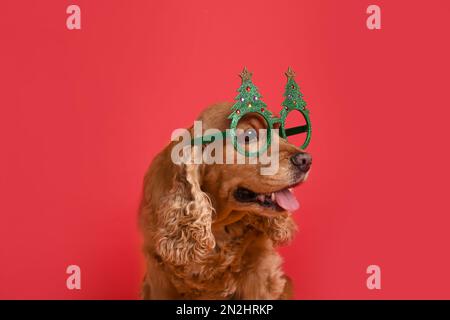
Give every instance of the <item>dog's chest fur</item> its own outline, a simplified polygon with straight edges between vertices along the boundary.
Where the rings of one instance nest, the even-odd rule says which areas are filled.
[[[241,221],[222,228],[214,233],[216,245],[204,262],[200,264],[193,264],[173,268],[174,277],[172,282],[183,298],[192,299],[228,299],[239,298],[242,294],[238,289],[246,286],[245,282],[251,279],[252,274],[262,274],[260,268],[266,268],[264,276],[271,277],[275,276],[277,281],[284,281],[280,270],[281,260],[278,254],[274,251],[272,241],[261,232],[248,225],[243,226]]]

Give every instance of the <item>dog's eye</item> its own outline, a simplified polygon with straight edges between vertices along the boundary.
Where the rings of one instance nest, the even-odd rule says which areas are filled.
[[[254,129],[253,128],[245,130],[244,135],[243,133],[245,143],[249,143],[256,140],[257,138],[257,131]]]

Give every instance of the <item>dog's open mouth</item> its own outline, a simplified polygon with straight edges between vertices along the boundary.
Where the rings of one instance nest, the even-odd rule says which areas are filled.
[[[299,203],[295,196],[293,192],[293,186],[269,193],[257,193],[250,190],[242,187],[238,187],[234,193],[234,197],[241,202],[253,202],[258,204],[263,207],[272,209],[278,211],[296,211],[299,207]]]

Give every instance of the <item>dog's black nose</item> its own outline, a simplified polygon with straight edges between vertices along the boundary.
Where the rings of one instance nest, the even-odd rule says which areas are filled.
[[[306,173],[309,169],[311,165],[312,161],[312,158],[310,154],[301,152],[299,153],[297,153],[291,157],[291,162],[301,171]]]

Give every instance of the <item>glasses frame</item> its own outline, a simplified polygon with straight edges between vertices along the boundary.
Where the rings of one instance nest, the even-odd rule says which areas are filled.
[[[307,132],[305,140],[301,146],[299,146],[303,151],[310,143],[312,133],[310,117],[309,116],[309,110],[304,108],[297,107],[291,108],[283,107],[280,113],[280,117],[273,116],[271,113],[266,112],[262,112],[258,110],[250,110],[245,112],[241,112],[238,116],[233,116],[230,126],[230,130],[222,131],[222,139],[231,138],[234,147],[238,152],[247,157],[259,156],[259,155],[267,150],[271,143],[272,137],[272,129],[274,129],[275,124],[280,124],[280,129],[281,137],[285,139],[290,136]],[[267,124],[267,138],[264,147],[254,152],[250,152],[241,146],[238,142],[238,138],[236,134],[237,125],[242,118],[250,113],[256,113],[263,117]],[[289,114],[294,111],[297,111],[301,113],[306,123],[305,125],[289,128],[285,128],[285,122]],[[193,138],[191,142],[193,144],[207,144],[213,142],[217,137],[217,135],[207,135]]]

